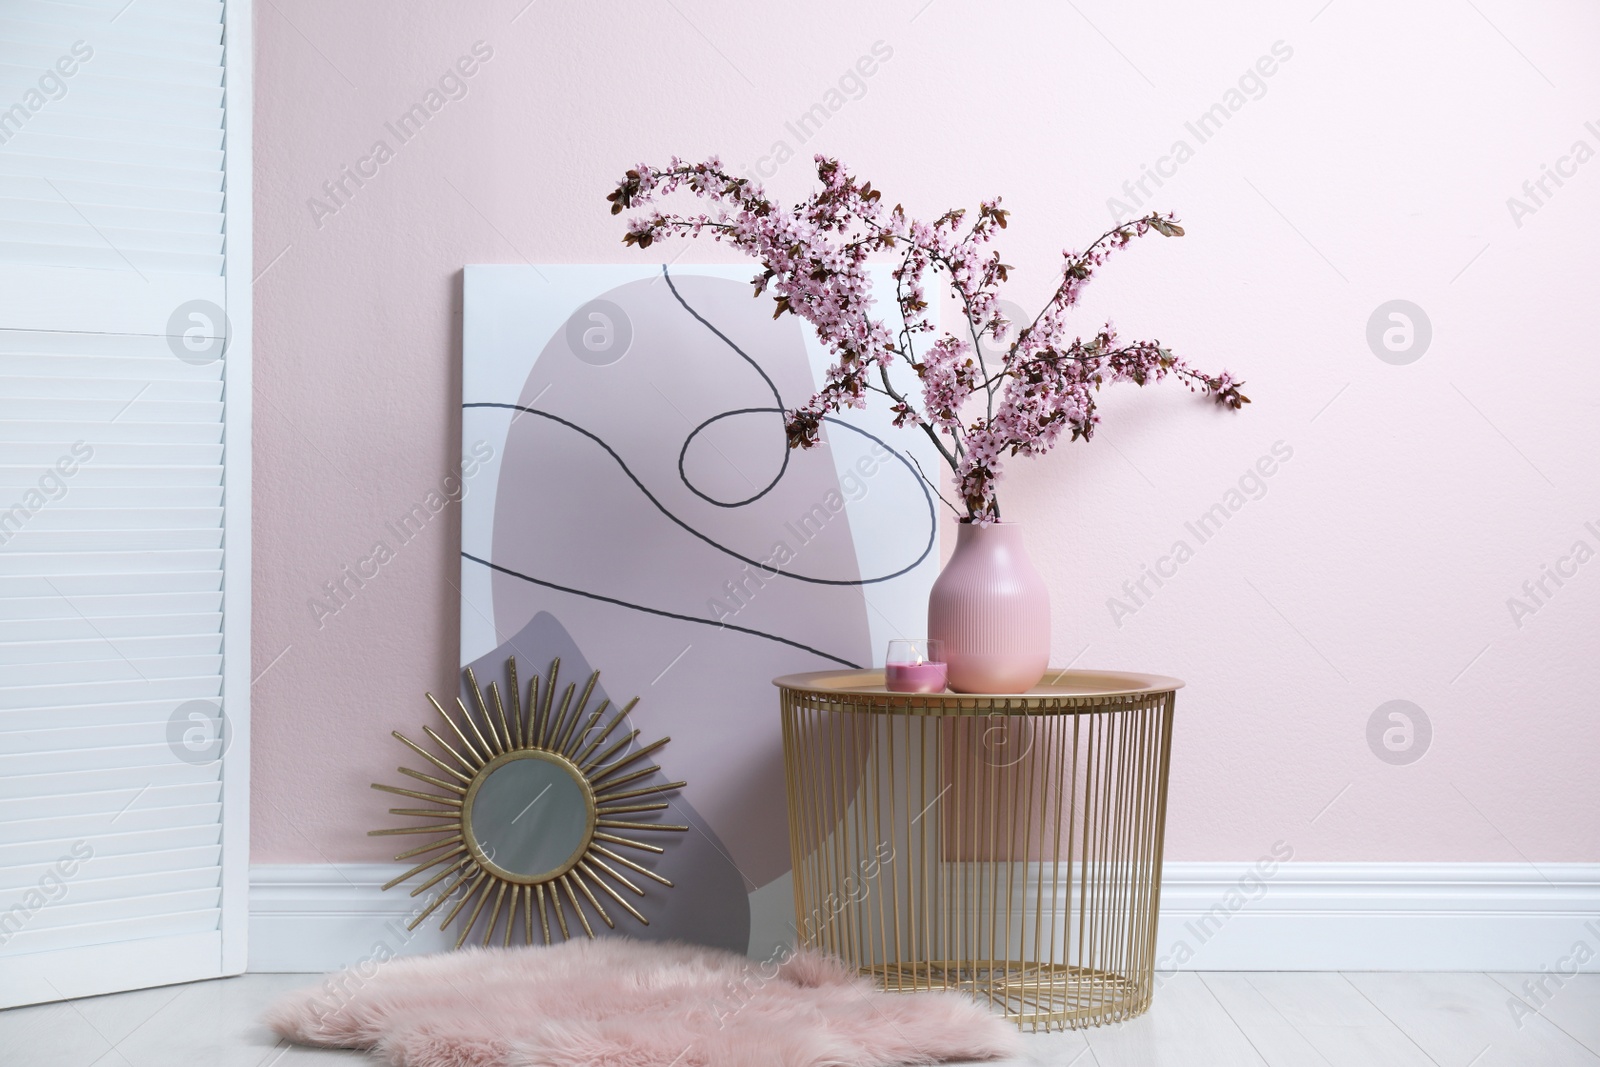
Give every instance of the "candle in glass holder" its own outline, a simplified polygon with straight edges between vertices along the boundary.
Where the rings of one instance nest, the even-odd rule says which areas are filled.
[[[942,657],[942,647],[938,641],[929,639],[896,639],[890,641],[885,663],[885,688],[892,692],[919,693],[940,693],[946,690],[947,666]]]

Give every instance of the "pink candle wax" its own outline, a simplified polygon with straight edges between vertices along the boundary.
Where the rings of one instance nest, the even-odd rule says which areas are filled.
[[[942,692],[946,689],[947,666],[944,662],[925,661],[920,663],[888,664],[885,669],[885,688],[891,692],[932,693]]]

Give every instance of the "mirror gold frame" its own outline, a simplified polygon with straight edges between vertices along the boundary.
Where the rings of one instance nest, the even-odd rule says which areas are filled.
[[[399,773],[433,787],[434,793],[375,782],[372,788],[434,805],[427,808],[389,808],[391,814],[430,820],[426,824],[369,831],[372,836],[434,834],[438,839],[396,855],[396,861],[428,857],[383,886],[385,890],[439,867],[409,894],[414,898],[450,878],[448,884],[407,926],[414,930],[451,897],[456,899],[439,926],[443,930],[459,919],[458,949],[465,942],[492,898],[481,943],[489,945],[504,915],[504,944],[511,945],[520,916],[524,943],[533,944],[535,909],[544,944],[553,943],[553,928],[564,939],[572,937],[567,911],[590,938],[595,937],[590,912],[609,928],[616,928],[608,903],[648,926],[647,918],[623,895],[646,896],[636,876],[670,888],[673,882],[617,851],[621,848],[661,855],[664,848],[637,838],[643,834],[686,831],[688,826],[638,820],[637,815],[669,808],[665,795],[682,788],[686,782],[645,782],[661,768],[638,763],[670,741],[670,736],[633,748],[641,730],[623,728],[638,698],[617,709],[604,699],[593,710],[587,708],[600,674],[593,671],[576,700],[577,683],[569,683],[557,701],[560,660],[552,661],[546,683],[534,674],[523,702],[514,658],[508,660],[509,708],[494,681],[485,693],[470,667],[465,671],[473,709],[459,696],[450,710],[430,693],[426,696],[448,728],[448,737],[426,724],[423,729],[436,752],[393,730],[393,736],[426,761],[437,774],[399,767]],[[580,788],[585,810],[582,837],[564,862],[544,872],[520,872],[500,865],[472,825],[473,805],[490,774],[519,760],[538,760],[565,771]]]
[[[463,837],[470,853],[479,864],[503,880],[523,885],[533,885],[554,880],[569,871],[584,857],[597,826],[597,804],[593,788],[578,765],[558,753],[535,749],[525,749],[502,753],[484,765],[468,787],[462,803]],[[565,860],[554,868],[538,873],[519,872],[496,863],[494,852],[486,840],[487,835],[473,825],[473,815],[481,788],[497,770],[517,761],[536,761],[549,764],[566,773],[581,791],[584,827],[580,840]],[[538,799],[536,795],[529,803],[530,808]]]

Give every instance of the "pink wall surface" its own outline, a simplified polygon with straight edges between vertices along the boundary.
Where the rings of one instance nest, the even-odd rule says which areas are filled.
[[[714,153],[789,198],[812,187],[811,154],[836,154],[917,215],[1002,193],[1013,213],[1003,246],[1020,303],[1047,295],[1062,246],[1080,246],[1111,225],[1114,204],[1177,211],[1190,236],[1143,239],[1102,270],[1079,311],[1085,334],[1104,320],[1246,379],[1254,403],[1238,416],[1210,410],[1177,386],[1109,392],[1096,439],[1011,468],[1001,496],[1053,591],[1055,662],[1184,676],[1171,782],[1169,859],[1253,859],[1284,839],[1302,860],[1600,861],[1597,696],[1600,689],[1600,365],[1594,358],[1594,280],[1600,273],[1600,68],[1592,61],[1600,10],[1580,5],[1307,3],[986,5],[944,0],[769,7],[725,2],[401,4],[283,0],[257,6],[254,861],[380,861],[391,849],[364,833],[389,821],[370,781],[391,779],[400,751],[388,733],[423,721],[423,690],[450,691],[457,659],[457,513],[443,511],[332,616],[312,608],[398,517],[458,468],[462,265],[473,263],[605,262],[633,258],[603,197],[630,164]],[[1432,339],[1399,355],[1369,343],[1369,320],[1392,299],[1420,307]],[[1390,700],[1421,708],[1432,734],[1383,760]],[[422,131],[402,140],[388,126],[436,91]],[[726,260],[716,245],[649,250],[688,263]],[[1203,539],[1188,527],[1218,503],[1226,517]]]

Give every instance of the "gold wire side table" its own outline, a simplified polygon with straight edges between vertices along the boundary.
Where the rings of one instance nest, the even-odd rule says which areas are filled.
[[[885,691],[882,670],[818,672],[779,677],[797,926],[801,943],[837,955],[891,991],[960,988],[985,999],[1025,1028],[1051,1030],[1099,1025],[1140,1015],[1151,1002],[1171,738],[1177,679],[1134,674],[1052,670],[1047,683],[1021,695],[911,694]]]

